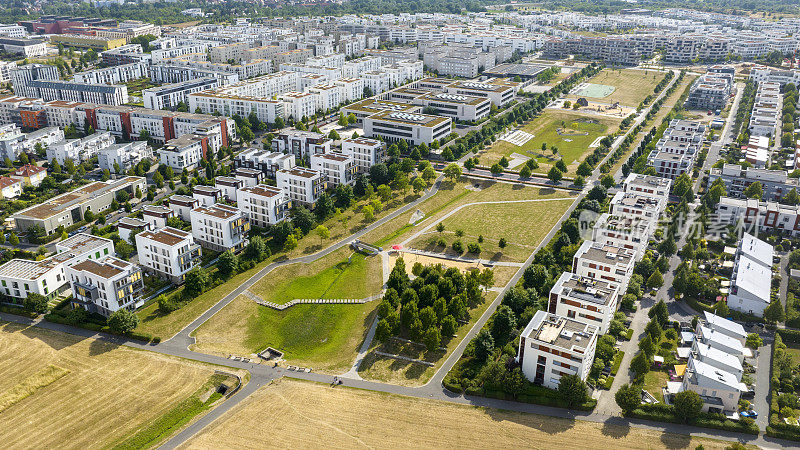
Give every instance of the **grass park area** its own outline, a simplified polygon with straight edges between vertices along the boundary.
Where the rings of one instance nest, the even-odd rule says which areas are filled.
[[[504,156],[511,160],[511,153],[517,153],[537,160],[539,167],[535,172],[545,173],[562,157],[567,165],[569,174],[574,174],[583,157],[590,152],[589,146],[599,137],[610,134],[618,128],[621,120],[613,117],[606,117],[549,109],[544,111],[541,115],[521,128],[524,132],[531,133],[534,137],[521,146],[502,140],[498,140],[480,157],[482,164],[490,166],[497,162]],[[559,153],[554,156],[551,150],[553,146],[557,147]],[[543,143],[547,145],[547,149],[543,151],[541,147]]]
[[[311,366],[316,370],[339,371],[350,367],[374,318],[373,310],[378,306],[378,301],[359,305],[295,305],[281,312],[261,306],[245,296],[240,296],[196,330],[197,350],[225,355],[229,354],[248,355],[270,346],[285,352],[285,359],[292,364]],[[350,255],[350,249],[342,249],[314,263],[283,266],[267,275],[251,289],[266,300],[284,302],[293,298],[314,296],[327,298],[344,297],[350,298],[363,297],[379,292],[383,279],[380,259],[370,257],[343,270],[336,267]],[[414,211],[404,213],[364,235],[361,239],[366,242],[386,247],[403,241],[455,208],[470,202],[546,198],[569,198],[571,194],[550,189],[488,181],[468,184],[445,182],[438,193],[417,207],[426,217],[414,224],[409,223]],[[237,274],[233,284],[229,283],[201,295],[193,304],[218,289],[217,300],[253,274]],[[511,279],[512,270],[498,272],[498,279]]]
[[[344,248],[310,264],[293,264],[277,268],[254,285],[250,291],[273,303],[282,304],[294,299],[321,299],[364,298],[378,293],[382,285],[382,270],[380,257],[368,256],[362,253],[353,253],[349,248]]]
[[[633,107],[637,107],[646,96],[652,94],[655,87],[663,78],[665,73],[660,71],[652,70],[628,69],[613,69],[607,68],[602,70],[596,75],[586,81],[587,83],[614,87],[615,89],[611,94],[605,97],[595,98],[598,100],[608,103],[618,102],[625,106]],[[578,96],[573,95],[569,95],[568,98],[577,100]]]
[[[480,257],[486,259],[522,262],[530,255],[538,244],[573,201],[572,199],[547,199],[543,201],[535,201],[523,203],[480,204],[467,206],[456,214],[442,221],[445,230],[441,233],[434,231],[417,239],[412,245],[432,251],[442,251],[442,247],[437,247],[437,242],[441,237],[450,246],[457,238],[466,244],[478,241],[479,236],[483,236],[484,242],[480,244],[482,251]],[[502,249],[498,246],[501,238],[507,239],[507,247]],[[463,237],[457,237],[456,232],[463,233]],[[448,248],[448,252],[453,253],[452,248]]]
[[[66,445],[73,448],[102,448],[121,444],[133,436],[139,436],[138,443],[153,445],[173,432],[201,410],[197,409],[175,411],[174,407],[186,401],[214,378],[214,368],[210,366],[48,330],[0,322],[0,375],[4,383],[0,390],[0,416],[3,424],[0,428],[0,438],[6,448],[57,448]]]
[[[592,449],[610,447],[617,449],[668,448],[694,448],[701,445],[706,449],[722,449],[729,444],[714,440],[652,430],[461,405],[427,399],[414,398],[300,381],[283,379],[261,388],[181,448],[249,447],[254,448],[274,447],[278,442],[281,447],[313,448],[317,447],[346,448],[362,447],[396,449],[401,448],[563,448],[566,442],[574,449]]]

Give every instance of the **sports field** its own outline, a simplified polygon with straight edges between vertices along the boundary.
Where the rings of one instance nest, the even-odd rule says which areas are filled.
[[[699,445],[706,449],[723,449],[727,444],[720,441],[643,429],[461,405],[427,399],[420,399],[306,382],[283,379],[260,389],[186,444],[183,448],[203,449],[230,448],[369,448],[394,449],[417,448],[447,449],[490,448],[556,448],[591,449],[604,448],[627,449],[665,448],[675,449],[693,449]]]
[[[590,86],[589,92],[572,94],[566,97],[576,99],[580,97],[589,97],[607,103],[619,102],[623,105],[636,108],[646,96],[654,93],[653,89],[664,77],[665,73],[654,70],[626,69],[616,69],[606,68],[585,82]],[[594,87],[592,85],[606,86],[608,88]]]
[[[552,109],[547,109],[537,118],[522,127],[523,131],[533,134],[535,136],[520,147],[505,141],[497,141],[480,158],[482,163],[490,166],[506,156],[509,160],[512,153],[518,153],[525,156],[536,159],[540,167],[535,172],[545,173],[562,157],[568,168],[568,173],[573,174],[583,157],[592,150],[588,148],[598,137],[610,134],[617,129],[621,120],[613,117],[605,117]],[[555,156],[551,150],[554,146],[559,150]],[[542,151],[542,144],[546,144],[546,149]]]
[[[608,96],[612,94],[616,89],[614,86],[602,85],[590,83],[585,83],[575,91],[575,95],[582,97],[603,98]]]
[[[138,431],[160,421],[161,416],[191,396],[213,376],[215,370],[210,366],[132,349],[43,329],[0,322],[0,377],[3,381],[0,391],[0,440],[5,448],[101,448],[117,444]]]

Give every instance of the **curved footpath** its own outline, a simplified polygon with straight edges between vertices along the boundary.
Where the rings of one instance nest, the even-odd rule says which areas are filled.
[[[309,263],[325,256],[415,207],[437,193],[443,180],[441,175],[431,188],[421,197],[348,237],[314,254],[269,264],[239,286],[167,341],[157,344],[148,344],[118,336],[65,325],[0,312],[0,320],[67,333],[90,339],[97,339],[111,343],[222,366],[247,370],[251,375],[251,381],[230,398],[163,444],[160,448],[171,449],[181,445],[261,387],[280,377],[286,377],[331,384],[335,376],[316,373],[301,373],[259,364],[241,362],[189,350],[194,341],[190,334],[211,317],[276,267],[296,263]],[[593,184],[600,178],[597,168],[587,184],[567,210],[465,336],[428,383],[421,387],[408,387],[354,379],[342,379],[344,386],[413,397],[426,398],[461,404],[551,416],[574,420],[583,420],[625,427],[632,427],[739,442],[770,448],[800,448],[799,443],[766,437],[763,433],[757,436],[677,424],[635,420],[597,412],[586,412],[511,401],[455,394],[444,389],[441,382],[461,356],[466,346],[489,319],[508,290],[517,284],[527,266],[532,263],[535,253],[552,238]],[[626,134],[617,139],[608,154],[598,166],[602,166],[627,135],[642,121],[652,107],[648,107],[639,114]],[[672,78],[671,85],[676,81],[677,71],[673,70],[676,76]],[[667,92],[665,87],[659,98]]]

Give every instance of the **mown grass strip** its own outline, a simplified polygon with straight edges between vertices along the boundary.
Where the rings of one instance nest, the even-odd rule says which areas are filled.
[[[17,403],[32,395],[39,390],[49,385],[68,374],[70,371],[50,364],[47,368],[27,378],[10,389],[0,394],[0,413]]]

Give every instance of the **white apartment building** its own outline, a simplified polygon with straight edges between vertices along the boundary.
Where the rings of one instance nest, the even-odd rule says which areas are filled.
[[[633,273],[634,265],[636,261],[636,254],[634,250],[603,243],[588,240],[583,242],[573,258],[572,272],[579,276],[597,279],[607,282],[613,287],[619,288],[620,291],[624,291]]]
[[[265,179],[265,174],[259,170],[247,168],[237,168],[235,171],[235,178],[242,182],[242,187],[250,187],[262,184]]]
[[[609,213],[613,215],[633,217],[638,217],[652,222],[657,223],[666,206],[666,199],[653,197],[636,193],[628,193],[620,191],[616,193],[610,202]]]
[[[205,114],[217,113],[229,117],[237,115],[241,117],[246,117],[253,111],[261,122],[275,123],[277,118],[284,118],[284,106],[283,102],[269,98],[238,96],[231,96],[216,90],[207,90],[193,93],[187,95],[189,111],[200,111]]]
[[[14,259],[0,266],[0,292],[18,303],[32,293],[41,294],[49,300],[58,296],[67,285],[68,281],[64,271],[66,265],[80,262],[89,259],[98,260],[115,254],[113,241],[103,238],[84,233],[79,233],[65,240],[56,243],[56,254],[41,260]]]
[[[592,229],[592,241],[602,244],[627,249],[633,251],[635,259],[640,259],[644,254],[647,248],[651,236],[657,226],[657,222],[640,217],[633,217],[625,215],[615,215],[604,213],[596,220]]]
[[[498,81],[488,82],[459,81],[444,87],[446,93],[487,98],[495,105],[499,107],[503,106],[512,101],[516,98],[517,84],[502,83]]]
[[[313,154],[309,157],[312,170],[320,172],[324,177],[328,187],[334,187],[342,184],[349,185],[355,182],[356,167],[354,159],[350,154],[333,153]]]
[[[280,95],[279,98],[283,103],[284,107],[284,113],[289,117],[299,120],[310,117],[317,111],[317,105],[314,93],[294,92],[290,92]]]
[[[247,236],[250,226],[247,219],[239,209],[223,204],[215,204],[207,206],[201,206],[191,211],[190,215],[193,237],[200,245],[215,251],[224,251],[228,250],[237,251],[243,248],[248,243]]]
[[[122,309],[132,310],[144,305],[144,299],[141,295],[144,289],[142,271],[140,267],[118,258],[111,256],[98,260],[88,259],[73,265],[66,265],[65,274],[70,283],[73,294],[72,307],[81,307],[90,312],[97,313],[107,317],[116,311]]]
[[[165,206],[157,205],[145,205],[142,209],[143,220],[148,224],[150,229],[158,229],[166,227],[169,219],[175,217],[175,212],[171,209]]]
[[[316,104],[316,109],[320,111],[328,111],[339,107],[344,101],[342,97],[341,88],[335,84],[320,84],[308,89],[308,92],[314,95]]]
[[[564,271],[550,291],[548,309],[549,313],[575,320],[585,324],[597,327],[600,334],[606,334],[618,306],[620,293],[618,287],[606,281],[596,278],[584,277]]]
[[[629,193],[637,193],[654,197],[667,199],[669,196],[672,180],[666,178],[635,173],[630,173],[623,182],[623,191]]]
[[[187,134],[171,140],[158,150],[161,163],[170,166],[176,171],[181,172],[184,168],[188,170],[192,170],[199,165],[200,161],[204,158],[207,150],[207,140],[202,137]]]
[[[145,271],[168,280],[175,284],[181,284],[185,279],[185,274],[200,262],[201,256],[201,247],[194,243],[192,233],[168,227],[153,231],[143,231],[135,235],[137,251],[139,259],[139,263]]]
[[[188,97],[190,94],[215,88],[220,84],[216,78],[204,77],[178,83],[170,84],[146,89],[142,91],[144,106],[147,108],[157,110],[173,110],[181,103],[189,105]]]
[[[123,173],[144,159],[153,157],[152,151],[145,141],[136,141],[128,143],[115,144],[100,150],[98,154],[98,163],[100,168],[115,173],[115,163],[120,169],[119,173]]]
[[[222,200],[222,194],[219,188],[210,186],[201,185],[197,185],[192,188],[192,197],[200,202],[200,206],[211,206]]]
[[[445,137],[450,134],[452,126],[452,119],[445,117],[399,112],[384,111],[364,118],[363,123],[364,134],[368,137],[381,137],[385,140],[391,142],[405,140],[412,145],[418,145],[422,143],[429,145],[435,140]]]
[[[339,87],[341,91],[341,98],[343,102],[352,102],[363,97],[364,91],[364,81],[360,78],[352,78],[348,77],[346,78],[342,78],[334,81],[333,84]]]
[[[588,376],[594,359],[598,333],[597,327],[544,311],[537,311],[521,334],[517,359],[521,365],[524,376],[530,381],[551,389],[557,389],[562,375],[576,375],[585,381]]]
[[[730,292],[727,303],[731,309],[760,317],[771,301],[771,285],[774,250],[773,246],[749,234],[744,234],[739,242],[735,256],[735,262],[732,274]]]
[[[229,202],[235,202],[237,198],[237,191],[244,186],[244,182],[234,177],[217,176],[215,179],[215,188],[219,189],[222,198]]]
[[[148,75],[147,65],[144,61],[126,64],[113,66],[76,73],[73,77],[73,81],[80,83],[95,84],[115,84],[124,83],[135,79],[146,78]]]
[[[328,153],[331,151],[331,140],[324,135],[320,133],[290,129],[286,129],[274,137],[271,143],[272,149],[277,152],[293,155],[301,160],[309,155]]]
[[[115,138],[108,132],[97,132],[83,138],[66,140],[55,143],[47,147],[46,152],[48,162],[54,159],[63,165],[67,159],[71,159],[75,163],[87,161],[98,153],[103,149],[115,144]]]
[[[326,187],[323,175],[317,171],[300,167],[296,167],[288,170],[279,170],[276,174],[277,186],[285,192],[291,201],[309,205],[314,205]]]
[[[191,218],[190,215],[190,211],[200,206],[200,201],[193,197],[182,195],[173,195],[168,198],[168,206],[175,214],[179,218],[186,222],[190,222]]]
[[[734,225],[741,223],[746,231],[751,232],[757,231],[777,232],[793,236],[800,236],[800,206],[785,205],[774,202],[762,202],[756,199],[736,199],[723,196],[717,206],[717,220],[719,226]]]
[[[237,170],[237,178],[239,171],[254,169],[269,178],[275,178],[275,175],[278,170],[288,170],[296,166],[295,159],[294,150],[290,153],[263,150],[256,148],[250,148],[240,153],[234,157],[234,166]],[[276,145],[283,145],[285,152],[288,140]],[[274,149],[276,144],[272,144]]]
[[[360,137],[353,139],[343,139],[341,153],[352,156],[358,173],[368,173],[370,168],[376,164],[382,163],[386,158],[386,144],[380,140]]]
[[[255,186],[245,187],[237,191],[237,205],[253,226],[264,227],[276,224],[286,219],[288,216],[291,203],[286,194],[282,189],[267,185],[261,184]]]
[[[738,411],[738,404],[742,390],[746,391],[747,387],[732,374],[693,357],[689,360],[681,387],[681,391],[693,391],[700,395],[703,402],[702,411],[706,412],[731,414]]]
[[[659,177],[674,179],[685,172],[691,174],[695,161],[701,150],[706,129],[705,125],[693,121],[673,119],[661,139],[656,144],[656,148],[648,155],[648,165],[653,166]]]

